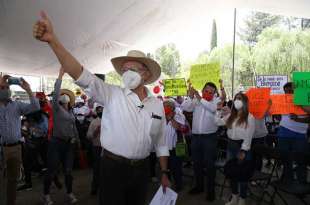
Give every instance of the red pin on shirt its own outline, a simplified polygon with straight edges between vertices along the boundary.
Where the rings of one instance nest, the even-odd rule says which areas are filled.
[[[160,90],[160,85],[159,87],[158,85],[154,87],[153,90],[154,93],[157,94],[159,93],[161,89]]]

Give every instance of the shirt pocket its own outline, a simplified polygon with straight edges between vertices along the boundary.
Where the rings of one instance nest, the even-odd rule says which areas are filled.
[[[155,140],[159,135],[161,131],[162,120],[163,120],[161,116],[154,115],[156,116],[152,116],[151,119],[150,135],[152,139],[153,142],[156,142],[156,140]]]

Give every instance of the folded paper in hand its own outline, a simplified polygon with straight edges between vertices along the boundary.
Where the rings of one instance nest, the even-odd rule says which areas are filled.
[[[172,189],[168,188],[166,188],[166,193],[163,193],[163,187],[161,186],[156,193],[150,204],[151,205],[175,205],[176,203],[177,197],[177,193],[175,193]]]

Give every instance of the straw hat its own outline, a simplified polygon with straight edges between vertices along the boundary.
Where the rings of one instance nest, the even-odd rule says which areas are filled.
[[[60,91],[60,95],[61,95],[65,94],[69,96],[70,100],[69,104],[71,105],[69,106],[73,107],[75,104],[75,96],[73,92],[67,89],[61,89]]]
[[[135,61],[139,62],[143,64],[148,68],[151,73],[151,77],[145,81],[145,84],[150,84],[154,82],[160,77],[161,71],[160,65],[154,60],[148,57],[141,51],[136,50],[132,50],[127,53],[127,56],[123,56],[112,58],[111,61],[116,71],[120,76],[121,74],[122,76],[123,72],[121,69],[123,65],[126,61]]]

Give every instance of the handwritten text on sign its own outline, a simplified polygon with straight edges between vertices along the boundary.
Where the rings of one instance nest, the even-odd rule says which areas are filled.
[[[187,89],[186,82],[184,78],[180,78],[182,79],[167,79],[163,80],[165,92],[165,96],[183,96],[187,95]]]
[[[220,67],[219,63],[212,63],[208,64],[203,64],[193,65],[191,66],[190,75],[190,81],[193,87],[198,90],[202,90],[206,82],[212,82],[218,87],[219,87],[220,73]]]
[[[302,109],[301,107],[294,105],[293,100],[293,95],[287,94],[280,94],[276,95],[271,95],[272,105],[270,110],[270,114],[274,115],[279,114],[289,114],[304,115],[305,113]]]
[[[249,100],[249,111],[256,119],[260,119],[264,117],[265,113],[268,108],[268,102],[270,98],[270,88],[250,88],[252,89],[248,90],[246,94]]]
[[[310,72],[295,72],[293,73],[294,91],[294,103],[297,105],[310,105]]]

